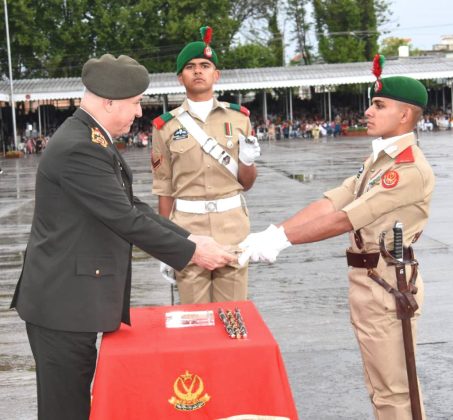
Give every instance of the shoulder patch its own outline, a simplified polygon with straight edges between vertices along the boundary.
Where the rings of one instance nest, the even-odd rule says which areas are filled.
[[[388,189],[395,187],[398,183],[399,179],[399,173],[394,170],[389,170],[382,176],[381,181],[382,187]]]
[[[169,112],[166,112],[153,120],[153,124],[157,129],[161,129],[167,122],[174,118],[174,115]]]
[[[399,154],[396,158],[396,163],[411,163],[415,161],[415,159],[413,155],[412,146],[409,146]]]
[[[228,106],[229,108],[237,111],[242,113],[248,117],[250,116],[250,111],[245,107],[235,103],[229,103]]]

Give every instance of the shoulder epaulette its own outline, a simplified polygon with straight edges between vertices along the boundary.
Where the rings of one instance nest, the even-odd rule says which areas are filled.
[[[174,118],[174,116],[172,113],[168,112],[166,112],[153,120],[153,124],[157,129],[161,129],[167,122]]]
[[[229,103],[228,106],[231,109],[238,111],[242,113],[248,117],[250,116],[250,110],[245,107],[235,103]]]
[[[414,154],[413,156],[412,146],[409,146],[400,153],[396,158],[396,162],[397,164],[402,163],[411,163],[415,161]]]

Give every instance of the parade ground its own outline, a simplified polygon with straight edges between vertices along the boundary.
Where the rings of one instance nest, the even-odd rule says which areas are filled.
[[[345,250],[348,245],[348,236],[344,235],[320,243],[295,246],[283,251],[275,264],[252,264],[249,276],[249,297],[255,304],[280,346],[300,419],[307,420],[365,420],[374,418],[364,383],[359,351],[349,320],[347,271]],[[429,222],[415,248],[425,284],[425,302],[418,326],[417,349],[417,365],[428,420],[453,420],[453,283],[452,279],[453,241],[453,131],[420,134],[420,144],[435,171],[436,183]],[[0,177],[0,418],[11,420],[36,420],[36,392],[34,365],[23,322],[9,306],[20,272],[33,214],[35,174],[40,155],[30,155],[20,159],[0,159],[3,172]],[[338,137],[316,141],[297,139],[262,143],[262,155],[258,161],[259,174],[255,185],[246,195],[253,231],[263,230],[271,223],[280,222],[308,203],[322,196],[322,192],[336,186],[345,178],[357,173],[363,160],[372,151],[370,138]],[[132,306],[168,305],[171,301],[170,286],[160,277],[158,261],[135,248],[132,273]],[[157,200],[151,193],[150,149],[132,148],[123,151],[125,158],[133,169],[135,194],[156,208]],[[266,399],[266,383],[257,383]]]

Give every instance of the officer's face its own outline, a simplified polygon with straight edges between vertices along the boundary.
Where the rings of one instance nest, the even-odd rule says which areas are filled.
[[[109,127],[106,127],[109,131],[113,138],[128,133],[135,119],[136,118],[140,118],[142,115],[141,100],[144,95],[139,95],[135,97],[119,100],[110,100],[108,109],[111,117]]]
[[[378,97],[374,97],[371,106],[366,110],[365,115],[367,118],[367,134],[371,136],[378,137],[387,138],[406,133],[406,118],[405,111],[406,107],[400,102],[388,98]]]
[[[188,97],[201,100],[205,99],[208,100],[212,95],[212,90],[213,86],[219,79],[220,73],[212,62],[203,58],[197,58],[189,61],[184,67],[182,71],[178,76],[179,82],[185,86]]]

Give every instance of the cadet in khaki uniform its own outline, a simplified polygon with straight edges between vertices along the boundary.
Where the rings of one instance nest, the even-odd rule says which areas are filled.
[[[380,254],[379,239],[381,232],[389,232],[384,239],[389,250],[393,250],[393,238],[392,229],[396,221],[403,222],[405,254],[412,252],[411,244],[416,240],[427,222],[434,183],[433,171],[418,146],[413,130],[427,102],[426,88],[418,81],[405,77],[389,77],[378,81],[371,91],[372,104],[366,111],[368,134],[379,138],[373,141],[373,152],[363,165],[357,174],[345,180],[341,186],[324,193],[324,198],[311,204],[278,226],[271,225],[266,231],[250,235],[241,245],[253,261],[274,261],[281,250],[291,245],[318,241],[350,231],[351,246],[348,250],[349,279],[350,285],[349,294],[351,321],[361,350],[366,383],[377,420],[408,420],[412,418],[401,323],[396,314],[395,298],[367,275],[369,269],[373,269],[396,290],[395,266],[389,266]],[[422,279],[419,274],[415,279],[418,292],[414,295],[419,307],[412,322],[415,343],[416,320],[420,313],[424,295]],[[412,271],[407,265],[407,274]]]
[[[187,98],[181,106],[155,119],[152,146],[153,192],[159,196],[159,213],[182,227],[190,228],[193,233],[207,233],[219,242],[233,248],[249,234],[249,222],[246,205],[240,191],[250,189],[256,178],[255,158],[259,155],[259,146],[256,138],[252,137],[248,110],[238,105],[217,101],[213,94],[213,86],[220,76],[217,54],[209,45],[212,30],[205,26],[202,30],[203,41],[189,43],[179,54],[177,60],[177,73],[179,81],[186,87]],[[247,266],[230,265],[213,271],[201,269],[193,264],[176,273],[163,263],[161,269],[165,278],[171,281],[175,273],[181,303],[202,303],[214,301],[243,300],[247,298]],[[182,113],[189,121],[180,122]]]

